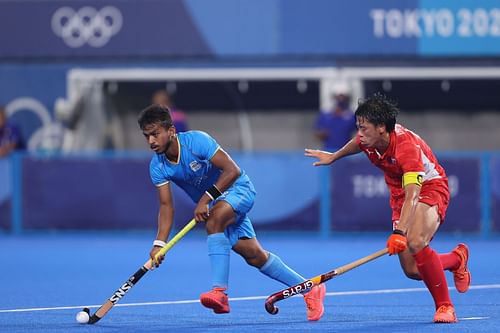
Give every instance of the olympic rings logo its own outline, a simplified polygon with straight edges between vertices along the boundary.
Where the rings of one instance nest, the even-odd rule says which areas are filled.
[[[68,46],[74,48],[79,48],[87,43],[90,47],[98,48],[102,47],[108,43],[111,37],[117,34],[122,27],[123,21],[123,17],[119,9],[113,6],[107,6],[98,11],[92,7],[86,6],[76,11],[69,7],[62,7],[56,10],[52,17],[51,24],[52,29],[55,34],[63,39]]]

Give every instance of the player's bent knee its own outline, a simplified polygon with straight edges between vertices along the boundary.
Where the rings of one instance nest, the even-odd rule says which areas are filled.
[[[427,245],[423,238],[419,237],[415,238],[408,239],[408,248],[412,254],[418,253],[420,251]]]
[[[220,233],[224,232],[224,226],[220,225],[220,223],[217,223],[216,220],[210,219],[212,220],[207,221],[205,225],[205,227],[208,235],[209,234]]]

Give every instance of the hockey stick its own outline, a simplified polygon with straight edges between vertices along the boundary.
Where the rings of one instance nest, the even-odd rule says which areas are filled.
[[[301,283],[282,290],[273,294],[266,299],[265,306],[267,312],[274,315],[278,313],[279,309],[274,304],[278,301],[285,299],[297,294],[301,294],[307,292],[315,286],[327,281],[335,277],[380,257],[388,253],[388,249],[385,248],[374,253],[350,263],[323,274],[314,277]]]
[[[133,286],[138,283],[141,278],[153,267],[153,261],[150,259],[138,270],[117,290],[113,294],[89,319],[88,324],[93,324],[97,322],[108,313],[111,309]],[[155,260],[160,256],[165,254],[196,225],[196,221],[193,218],[189,223],[180,230],[155,256]],[[88,313],[91,311],[87,308],[82,310]]]

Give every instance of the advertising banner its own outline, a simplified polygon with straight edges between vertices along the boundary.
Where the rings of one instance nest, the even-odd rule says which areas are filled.
[[[500,5],[494,0],[469,1],[417,0],[404,1],[386,0],[373,1],[367,0],[340,1],[318,0],[265,0],[245,1],[241,0],[181,1],[139,0],[81,1],[18,1],[0,1],[0,57],[115,57],[210,57],[269,56],[286,57],[300,55],[318,56],[367,55],[445,56],[494,56],[500,54]]]
[[[500,232],[500,157],[496,156],[497,157],[492,157],[491,164],[491,208],[492,230],[495,232]]]
[[[109,157],[98,155],[63,157],[38,157],[28,156],[23,160],[22,173],[22,201],[23,229],[123,229],[156,228],[159,204],[157,191],[150,179],[149,168],[150,154],[145,153],[143,157]],[[309,230],[314,231],[319,229],[319,177],[317,171],[301,153],[281,153],[232,154],[233,158],[250,177],[256,188],[257,194],[254,206],[248,215],[258,230],[276,230],[280,231],[301,230]],[[195,205],[189,197],[179,188],[172,184],[176,225],[182,225],[192,218]],[[297,190],[300,182],[300,195],[293,195]]]
[[[382,171],[375,167],[364,157],[359,156],[336,162],[332,170],[332,183],[331,187],[332,207],[332,229],[342,231],[381,230],[379,231],[391,230],[392,226],[391,219],[391,210],[389,204],[389,195]],[[441,225],[441,230],[452,231],[479,231],[481,214],[480,197],[480,159],[463,157],[444,157],[439,160],[445,169],[449,179],[449,186],[451,197],[450,204],[448,208],[445,222]]]

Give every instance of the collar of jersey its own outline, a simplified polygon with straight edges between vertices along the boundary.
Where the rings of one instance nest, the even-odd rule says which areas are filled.
[[[380,160],[384,159],[388,155],[393,153],[390,152],[392,152],[394,147],[396,138],[395,131],[392,131],[390,134],[390,142],[386,150],[381,156],[377,149],[375,149],[377,154],[378,154]]]
[[[181,150],[180,139],[179,141],[179,136],[177,136],[178,152],[177,162],[176,160],[175,162],[170,160],[169,160],[165,153],[165,159],[170,163],[176,165],[180,163]]]

